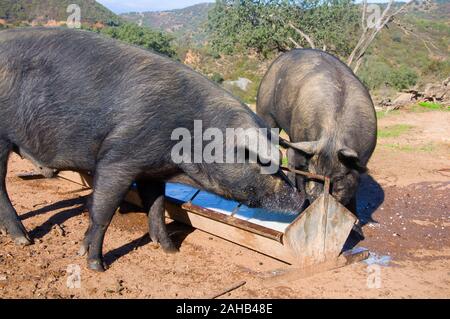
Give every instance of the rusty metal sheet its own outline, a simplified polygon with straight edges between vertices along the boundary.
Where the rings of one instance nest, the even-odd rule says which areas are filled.
[[[357,221],[356,217],[330,195],[324,194],[309,207],[287,228],[283,242],[291,248],[300,266],[306,266],[316,264],[323,263],[329,260],[337,259],[341,253],[344,245],[354,225]]]

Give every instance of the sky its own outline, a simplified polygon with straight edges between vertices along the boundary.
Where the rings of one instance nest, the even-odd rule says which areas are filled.
[[[97,2],[101,3],[109,9],[116,13],[122,13],[136,11],[136,12],[151,11],[155,11],[175,9],[187,7],[195,4],[209,2],[214,2],[214,0],[131,0],[127,1],[121,0],[97,0]]]

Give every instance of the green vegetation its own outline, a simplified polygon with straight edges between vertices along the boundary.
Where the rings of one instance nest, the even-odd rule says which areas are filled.
[[[422,102],[418,103],[418,106],[431,110],[435,110],[450,111],[450,106],[446,106],[446,107],[443,105],[438,103],[428,102]]]
[[[372,90],[383,86],[387,86],[392,87],[398,90],[406,89],[413,86],[417,83],[418,79],[418,75],[414,70],[407,66],[403,65],[398,68],[393,68],[384,62],[376,61],[371,61],[369,60],[365,63],[369,65],[361,71],[359,75],[361,79],[368,88]]]
[[[150,49],[173,58],[176,54],[175,51],[171,45],[172,37],[161,32],[152,30],[146,27],[141,27],[135,24],[125,23],[117,27],[110,27],[102,29],[101,33],[122,41],[148,49]]]
[[[225,54],[230,54],[254,50],[265,57],[270,53],[286,51],[293,47],[291,39],[305,46],[309,44],[289,25],[290,22],[313,38],[317,46],[327,45],[331,52],[341,55],[348,56],[355,44],[355,33],[359,27],[359,14],[358,9],[351,0],[238,0],[218,0],[215,7],[209,12],[208,21],[208,28],[213,49]]]
[[[219,84],[222,84],[224,81],[224,79],[222,75],[216,72],[212,75],[211,80]]]
[[[379,120],[388,116],[392,115],[396,115],[400,113],[400,111],[398,110],[394,110],[392,111],[387,112],[383,111],[380,111],[376,112],[377,118]]]
[[[404,124],[398,124],[400,125],[396,125],[381,129],[378,130],[378,137],[381,138],[393,138],[398,137],[403,134],[409,131],[413,128],[413,126]]]
[[[151,50],[172,57],[177,56],[172,44],[173,37],[160,31],[155,31],[149,28],[130,23],[124,23],[122,19],[95,1],[89,0],[49,0],[39,1],[35,0],[27,1],[23,0],[15,1],[0,0],[0,18],[6,19],[11,24],[7,27],[28,26],[31,21],[40,25],[45,25],[49,20],[66,21],[70,13],[65,12],[70,4],[76,4],[80,6],[81,12],[82,29],[98,32],[116,39]],[[33,20],[38,19],[38,22]]]
[[[178,57],[219,84],[237,80],[241,77],[252,80],[246,92],[236,87],[227,88],[247,103],[255,103],[257,88],[271,61],[281,53],[295,46],[290,38],[304,47],[309,47],[307,41],[289,26],[290,22],[312,38],[319,49],[327,45],[327,51],[345,60],[353,49],[361,32],[361,4],[352,0],[218,0],[216,4],[201,4],[182,9],[161,12],[129,13],[118,17],[94,0],[0,0],[0,19],[8,19],[9,27],[26,26],[36,19],[42,24],[49,20],[65,21],[67,17],[66,8],[71,3],[80,4],[83,27],[174,57]],[[429,10],[409,9],[395,17],[395,21],[382,30],[366,53],[358,75],[375,96],[393,97],[397,91],[415,87],[421,91],[427,83],[441,82],[450,75],[450,60],[448,54],[448,44],[450,40],[450,3],[446,0],[439,0]],[[430,106],[415,106],[414,112],[433,110]],[[142,27],[123,25],[124,21],[142,23]],[[102,30],[102,25],[115,27]],[[146,25],[159,31],[148,30]],[[191,58],[184,60],[188,53]],[[100,25],[92,26],[99,21]]]
[[[143,13],[133,12],[120,15],[124,20],[135,23],[142,23],[142,26],[146,26],[155,29],[173,34],[175,38],[175,42],[181,46],[190,46],[195,47],[203,45],[207,38],[206,27],[205,29],[208,13],[214,7],[214,3],[202,3],[185,8],[160,12],[145,12]]]
[[[450,43],[450,26],[448,22],[450,18],[449,6],[448,2],[444,5],[440,5],[433,9],[426,11],[409,11],[396,17],[396,21],[402,25],[404,29],[393,23],[389,24],[389,29],[382,30],[367,53],[358,75],[368,87],[372,90],[388,87],[398,90],[410,88],[416,85],[420,87],[429,82],[440,82],[450,75],[450,61],[448,55],[448,43]]]
[[[430,153],[436,150],[436,145],[432,144],[434,143],[430,143],[420,146],[403,145],[396,143],[394,144],[383,144],[383,146],[391,149],[394,150],[402,151],[407,152],[423,152]]]

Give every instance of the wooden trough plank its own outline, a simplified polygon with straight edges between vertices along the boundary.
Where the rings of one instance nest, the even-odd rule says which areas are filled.
[[[175,204],[168,201],[166,203],[166,213],[169,218],[191,226],[195,228],[245,247],[281,261],[289,263],[294,263],[294,259],[289,249],[280,242],[238,227],[234,226],[203,216],[197,212],[190,211],[191,208],[196,210],[196,208],[188,205],[182,208]]]

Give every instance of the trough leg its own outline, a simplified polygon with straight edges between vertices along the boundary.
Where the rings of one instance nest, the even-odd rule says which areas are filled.
[[[9,233],[17,245],[28,245],[32,243],[28,235],[26,230],[18,217],[17,213],[12,205],[7,193],[6,186],[7,162],[12,146],[10,143],[4,140],[0,139],[0,232]]]
[[[145,210],[148,211],[148,220],[149,234],[152,241],[160,244],[163,250],[168,253],[178,252],[178,250],[175,246],[170,238],[165,222],[165,183],[153,181],[138,181],[137,183],[138,191],[142,201]]]
[[[296,157],[295,150],[291,149],[288,149],[287,153],[288,163],[288,168],[291,169],[295,170],[296,168]],[[296,183],[296,174],[293,172],[288,172],[287,175],[292,184],[297,186]]]
[[[93,192],[88,205],[90,216],[90,224],[85,236],[82,246],[80,250],[80,255],[88,254],[88,268],[95,271],[104,271],[105,267],[103,260],[102,248],[105,234],[114,214],[116,210],[128,191],[135,175],[131,173],[129,169],[120,166],[120,164],[98,164],[94,178]]]
[[[348,204],[346,208],[351,212],[358,218],[358,215],[357,210],[357,201],[356,194],[351,200],[349,204]],[[355,224],[352,230],[359,236],[361,240],[364,240],[365,238],[361,223],[362,222],[358,220],[358,222],[359,223]]]

